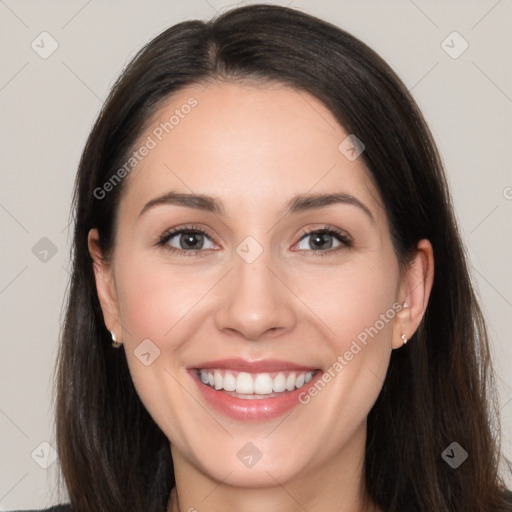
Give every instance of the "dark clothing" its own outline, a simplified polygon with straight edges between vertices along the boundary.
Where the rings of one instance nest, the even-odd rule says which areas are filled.
[[[11,512],[72,512],[72,508],[71,508],[70,504],[65,504],[61,505],[58,505],[50,507],[50,508],[34,510],[14,511]]]
[[[13,512],[73,512],[73,510],[69,504],[61,504],[63,505],[58,505],[48,508],[44,509],[17,511],[10,511]],[[507,498],[511,506],[510,509],[508,507],[504,510],[508,510],[512,511],[512,492],[509,491],[507,494]]]

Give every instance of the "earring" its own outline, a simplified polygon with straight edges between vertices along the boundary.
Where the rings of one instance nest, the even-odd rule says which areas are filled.
[[[122,344],[123,343],[117,342],[115,331],[114,333],[113,329],[112,331],[110,331],[112,339],[112,347],[115,348],[119,348]]]
[[[407,343],[408,339],[406,337],[404,333],[403,335],[402,333],[401,338],[403,340],[404,346]]]

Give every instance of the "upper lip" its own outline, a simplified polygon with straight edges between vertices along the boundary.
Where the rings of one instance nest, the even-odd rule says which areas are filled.
[[[240,358],[228,358],[230,359],[225,359],[201,362],[187,368],[190,369],[227,369],[252,373],[256,373],[273,372],[281,370],[312,371],[317,370],[318,367],[302,365],[287,361],[272,359],[266,359],[255,361],[251,361]]]

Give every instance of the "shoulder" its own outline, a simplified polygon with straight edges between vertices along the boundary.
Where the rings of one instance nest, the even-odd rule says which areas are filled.
[[[48,508],[43,509],[31,510],[26,510],[10,511],[13,512],[72,512],[73,510],[70,505],[71,504],[64,504],[60,505],[56,505]]]

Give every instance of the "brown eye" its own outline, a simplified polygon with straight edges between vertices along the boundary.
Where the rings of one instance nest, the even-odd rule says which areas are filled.
[[[351,243],[347,235],[342,232],[332,228],[323,228],[308,231],[302,236],[299,242],[299,249],[321,253],[328,252],[334,252],[340,248],[350,246]]]
[[[163,247],[173,253],[190,256],[195,255],[208,249],[212,249],[214,244],[208,234],[201,230],[190,226],[187,226],[166,232],[159,240],[158,245]]]
[[[205,235],[199,232],[191,231],[181,231],[169,237],[167,243],[171,243],[169,241],[175,238],[180,241],[178,243],[180,249],[186,250],[195,249],[201,249],[204,243],[205,239]]]

